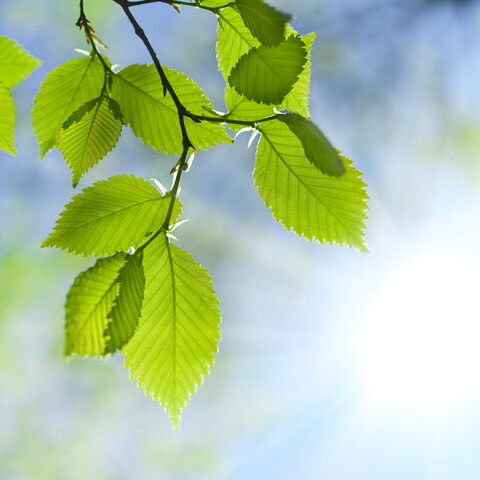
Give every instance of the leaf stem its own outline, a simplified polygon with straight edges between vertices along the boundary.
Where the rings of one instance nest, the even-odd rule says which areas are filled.
[[[95,39],[92,34],[93,34],[93,30],[90,25],[90,23],[86,17],[84,9],[84,0],[80,0],[80,14],[76,24],[80,29],[84,29],[86,34],[87,42],[92,47],[92,53],[98,56],[106,72],[111,73],[111,69],[107,65],[102,56],[98,51]]]
[[[192,2],[183,1],[167,0],[127,0],[125,3],[130,7],[141,5],[156,3],[162,3],[170,5],[174,4],[178,5],[194,7],[209,11],[215,14],[218,14],[218,11],[225,8],[232,7],[234,4],[234,2],[230,2],[220,6],[216,7],[211,7],[203,6],[200,2],[196,1]]]
[[[269,121],[276,119],[278,115],[274,115],[272,116],[259,119],[251,120],[242,120],[228,119],[228,113],[218,117],[212,117],[201,115],[197,116],[198,120],[203,121],[203,120],[214,123],[227,123],[239,125],[249,126],[255,128],[257,124]]]

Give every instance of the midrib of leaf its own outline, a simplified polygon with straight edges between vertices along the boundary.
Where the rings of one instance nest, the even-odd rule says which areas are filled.
[[[155,199],[150,199],[140,202],[138,202],[133,205],[125,207],[105,215],[101,217],[98,217],[93,220],[89,222],[83,223],[77,227],[70,230],[65,234],[57,236],[56,239],[63,238],[65,236],[70,235],[74,232],[79,229],[84,228],[88,225],[94,224],[95,222],[102,221],[106,218],[132,208],[134,208],[139,205],[147,204],[149,202],[155,202],[161,200],[166,197],[159,197]],[[85,210],[86,207],[81,207]],[[106,201],[102,203],[107,203]],[[96,202],[99,203],[101,202]]]
[[[260,128],[258,129],[262,134],[263,138],[267,141],[286,167],[290,172],[298,181],[300,183],[320,202],[328,213],[334,217],[339,224],[354,238],[356,238],[356,233],[353,233],[350,227],[346,226],[337,215],[333,213],[331,209],[325,204],[322,198],[319,198],[317,194],[296,174],[285,160],[279,151],[275,147],[268,137],[268,135],[265,135]],[[339,210],[350,212],[349,208],[340,207]],[[325,189],[335,190],[335,187],[329,187],[325,187]],[[328,198],[335,198],[335,195],[332,196]],[[286,144],[284,145],[288,147],[290,145]],[[300,207],[297,205],[297,209]]]
[[[92,120],[91,121],[89,126],[88,133],[86,136],[86,144],[88,144],[92,131],[94,125],[100,108],[103,101],[102,97],[99,102],[97,104],[94,111]],[[82,164],[85,157],[85,154],[87,150],[88,149],[84,148],[82,154],[81,158]],[[79,137],[78,143],[82,142],[84,140],[80,138]]]
[[[176,341],[177,325],[176,296],[176,285],[174,271],[174,267],[172,259],[170,243],[166,238],[166,245],[168,258],[170,266],[172,289],[173,313],[173,372],[174,370],[173,381],[174,396],[175,400],[174,405],[175,406],[174,411],[177,411],[177,387],[176,383],[177,373],[177,356],[176,349],[177,345]]]

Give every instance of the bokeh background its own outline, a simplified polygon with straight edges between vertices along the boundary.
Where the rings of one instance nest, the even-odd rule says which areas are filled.
[[[174,433],[161,406],[146,398],[128,379],[120,358],[63,361],[64,298],[76,274],[94,261],[39,247],[73,192],[68,169],[56,150],[40,161],[30,119],[32,100],[47,72],[85,48],[84,37],[74,25],[79,13],[77,0],[1,0],[0,5],[0,34],[12,37],[44,63],[13,91],[18,111],[15,158],[0,151],[0,480],[198,479],[459,480],[480,479],[479,277],[480,265],[480,2],[475,0],[324,0],[270,1],[279,8],[294,13],[293,26],[302,33],[318,32],[312,57],[311,117],[364,174],[370,199],[366,255],[350,249],[307,242],[275,223],[253,187],[254,148],[247,149],[248,136],[240,136],[234,145],[198,154],[191,171],[184,178],[181,196],[189,222],[178,231],[180,245],[211,271],[223,313],[223,338],[213,371],[186,409],[180,432]],[[149,5],[135,8],[163,63],[191,75],[221,111],[224,84],[215,64],[215,17],[209,13],[185,7],[180,16],[168,5]],[[117,148],[81,180],[78,189],[118,172],[155,177],[169,185],[169,171],[176,160],[155,153],[125,129]],[[114,64],[146,63],[150,60],[117,6],[110,0],[86,0],[86,12]]]

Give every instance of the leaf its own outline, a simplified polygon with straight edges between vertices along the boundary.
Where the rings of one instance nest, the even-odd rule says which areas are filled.
[[[130,65],[115,75],[112,87],[112,97],[119,103],[126,124],[130,126],[135,134],[156,150],[171,154],[181,155],[183,149],[182,138],[177,109],[172,98],[168,93],[164,97],[162,84],[157,71],[154,65]],[[200,116],[205,113],[203,106],[210,107],[211,103],[197,84],[183,73],[164,67],[164,72],[185,108],[192,113]],[[209,148],[220,143],[232,143],[223,125],[206,122],[197,123],[189,118],[185,118],[185,123],[189,139],[197,150]]]
[[[32,73],[32,71],[41,65],[41,61],[35,58],[25,50],[15,41],[4,36],[0,36],[0,82],[9,89],[19,83]]]
[[[143,263],[145,275],[145,297],[139,325],[134,335],[125,348],[125,366],[129,371],[131,379],[137,379],[138,387],[144,389],[147,396],[151,396],[165,407],[174,428],[179,429],[181,413],[191,396],[209,373],[209,367],[214,363],[214,355],[217,351],[220,338],[220,312],[218,308],[218,300],[211,284],[211,278],[205,268],[194,261],[190,254],[169,243],[165,236],[159,236],[146,247],[143,253]]]
[[[57,247],[83,255],[111,255],[118,251],[126,251],[132,246],[136,247],[149,234],[158,230],[163,223],[171,200],[171,195],[163,196],[152,184],[142,178],[131,175],[118,175],[95,183],[90,187],[83,189],[81,193],[75,195],[62,213],[49,237],[42,243],[42,247]],[[173,224],[181,213],[181,203],[176,199],[172,219]]]
[[[270,46],[278,45],[284,39],[285,27],[286,22],[288,22],[292,16],[279,11],[262,0],[235,0],[235,5],[239,12],[245,25],[250,31],[263,45]]]
[[[226,81],[227,80],[233,68],[241,57],[252,49],[261,45],[260,41],[254,37],[250,31],[245,25],[239,12],[232,8],[227,8],[220,11],[218,17],[217,42],[216,46],[218,65]]]
[[[34,105],[32,112],[34,129],[40,148],[40,155],[42,159],[48,151],[57,144],[57,132],[74,111],[93,98],[99,97],[104,83],[105,74],[102,64],[97,55],[92,57],[83,57],[70,60],[48,73],[40,88],[34,100]]]
[[[109,315],[110,322],[105,332],[105,336],[107,340],[105,353],[113,353],[123,347],[133,335],[137,326],[140,316],[143,299],[145,284],[145,278],[140,256],[136,255],[129,255],[125,264],[120,271],[118,278],[120,285],[120,290],[113,307]]]
[[[254,178],[260,196],[276,220],[281,222],[288,230],[292,229],[299,235],[303,235],[311,241],[314,237],[321,243],[325,242],[353,246],[366,253],[363,235],[365,225],[368,196],[365,191],[365,184],[360,177],[360,172],[353,167],[350,160],[341,156],[346,172],[340,177],[331,177],[321,173],[306,157],[302,144],[285,123],[278,120],[262,123],[260,130],[262,134],[258,147]]]
[[[298,78],[291,91],[286,96],[283,102],[279,108],[281,110],[287,110],[301,115],[307,118],[310,118],[310,112],[308,107],[309,101],[311,66],[311,52],[316,35],[313,31],[312,33],[300,37],[304,43],[307,54],[306,58],[307,60]],[[298,35],[293,28],[289,27],[287,31],[287,35]]]
[[[274,115],[274,110],[272,106],[262,104],[249,100],[228,85],[227,86],[225,92],[225,100],[228,110],[228,118],[249,121],[257,119],[262,119],[266,117]]]
[[[292,36],[277,46],[273,47],[260,46],[250,51],[241,58],[231,72],[227,82],[248,99],[261,103],[276,105],[281,104],[286,96],[292,89],[304,67],[307,54],[304,42],[300,38]]]
[[[114,148],[120,136],[123,124],[109,106],[109,98],[102,96],[86,103],[73,113],[63,125],[58,138],[58,147],[61,151],[64,158],[72,171],[72,183],[75,188],[83,174],[100,160],[110,151]]]
[[[14,143],[14,136],[16,117],[15,103],[9,89],[0,83],[0,150],[3,150],[12,155],[16,155],[16,151]]]
[[[94,266],[79,274],[67,295],[66,306],[66,332],[65,355],[68,356],[73,354],[93,356],[104,356],[106,342],[104,332],[108,324],[108,315],[119,292],[120,284],[117,280],[120,271],[125,261],[125,254],[118,254],[114,256],[99,259]]]
[[[300,140],[307,158],[314,165],[321,171],[329,175],[336,176],[342,175],[345,171],[343,164],[337,152],[333,147],[328,140],[315,124],[299,115],[291,113],[277,115],[278,120],[282,121],[287,124],[292,133]]]

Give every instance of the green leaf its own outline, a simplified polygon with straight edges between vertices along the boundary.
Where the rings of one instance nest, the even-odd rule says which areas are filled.
[[[273,120],[262,124],[260,129],[262,136],[258,146],[254,178],[260,196],[276,220],[281,222],[288,230],[292,229],[299,235],[303,235],[311,241],[314,237],[320,242],[325,242],[353,246],[366,253],[364,234],[368,196],[365,191],[366,185],[360,177],[360,172],[353,167],[350,160],[341,156],[346,172],[340,177],[333,177],[323,174],[307,159],[301,142],[283,121]]]
[[[170,195],[163,196],[150,182],[132,175],[118,175],[95,183],[90,187],[83,189],[81,193],[75,195],[62,213],[49,237],[42,243],[42,247],[57,247],[73,252],[85,255],[111,255],[118,251],[125,251],[140,244],[145,236],[158,230],[164,222],[171,199]],[[172,224],[181,213],[181,203],[176,199],[172,219]]]
[[[297,114],[287,113],[288,114],[277,115],[278,120],[283,121],[300,141],[304,149],[305,154],[309,161],[321,171],[329,175],[336,176],[342,175],[345,171],[343,164],[337,152],[323,134],[314,123]]]
[[[220,338],[220,312],[218,308],[218,300],[211,284],[211,278],[205,268],[194,261],[190,254],[169,243],[165,236],[159,236],[146,247],[143,253],[143,263],[145,275],[145,299],[138,328],[130,341],[125,348],[125,367],[129,370],[131,379],[137,379],[138,386],[164,406],[175,429],[179,428],[181,413],[191,396],[209,373],[209,368],[213,363]]]
[[[14,136],[16,116],[15,103],[9,89],[0,83],[0,150],[3,150],[10,154],[15,155],[16,151],[14,143]]]
[[[31,74],[32,71],[41,65],[41,61],[35,58],[26,51],[17,43],[15,41],[4,36],[0,36],[0,82],[8,88],[15,86]]]
[[[274,105],[278,105],[282,103],[286,95],[290,92],[304,68],[307,54],[304,42],[300,38],[291,36],[276,47],[267,47],[262,45],[250,51],[241,58],[231,72],[227,82],[247,98],[256,102]]]
[[[278,45],[284,39],[285,29],[285,25],[292,16],[279,11],[262,0],[235,0],[235,5],[239,12],[245,25],[250,31],[263,45],[270,46]]]
[[[104,356],[106,339],[104,333],[108,323],[108,315],[120,290],[120,284],[117,280],[125,261],[125,254],[118,254],[114,256],[99,259],[94,266],[79,274],[67,295],[66,306],[66,332],[65,353],[66,357],[73,354],[93,356]]]
[[[58,147],[61,151],[64,158],[72,171],[72,183],[75,188],[83,174],[100,160],[110,151],[114,148],[120,136],[122,128],[122,124],[108,103],[113,101],[103,95],[86,103],[73,113],[62,126],[58,139]]]
[[[217,41],[216,45],[218,65],[226,81],[227,80],[233,68],[241,57],[252,49],[261,45],[260,41],[254,37],[250,31],[245,25],[239,12],[232,8],[221,9],[218,18]]]
[[[70,60],[48,73],[39,91],[34,100],[35,104],[32,111],[34,129],[40,148],[40,155],[42,159],[48,151],[57,144],[57,134],[62,125],[74,111],[93,98],[99,97],[104,83],[105,73],[101,62],[96,54],[92,57],[84,57]]]
[[[109,315],[110,322],[105,332],[105,336],[108,340],[106,346],[105,353],[114,353],[117,349],[120,350],[130,339],[133,335],[137,326],[140,316],[143,299],[145,284],[145,278],[140,256],[136,255],[129,255],[125,264],[120,271],[118,278],[120,285],[120,290],[113,307]]]
[[[286,110],[297,113],[307,118],[310,118],[310,112],[308,107],[309,101],[311,66],[311,52],[316,35],[313,31],[312,33],[300,37],[304,42],[307,54],[307,60],[298,78],[291,91],[286,96],[279,108],[281,110]],[[290,26],[287,31],[287,35],[299,35]]]
[[[177,109],[172,98],[168,93],[164,97],[162,84],[157,71],[154,65],[130,65],[115,75],[112,87],[112,97],[119,103],[126,124],[130,126],[135,134],[156,150],[171,154],[181,155],[183,149],[182,138]],[[185,108],[192,113],[200,116],[205,113],[203,106],[211,107],[211,103],[197,84],[183,73],[164,67],[164,72]],[[232,143],[223,125],[204,122],[197,123],[189,118],[185,118],[185,123],[189,139],[197,150],[207,149],[220,143]]]
[[[228,110],[228,118],[232,120],[250,121],[262,119],[274,115],[274,111],[273,107],[257,103],[247,99],[241,95],[234,89],[228,85],[227,86],[225,92],[225,100]],[[229,128],[236,131],[244,127],[242,125],[229,124]]]

